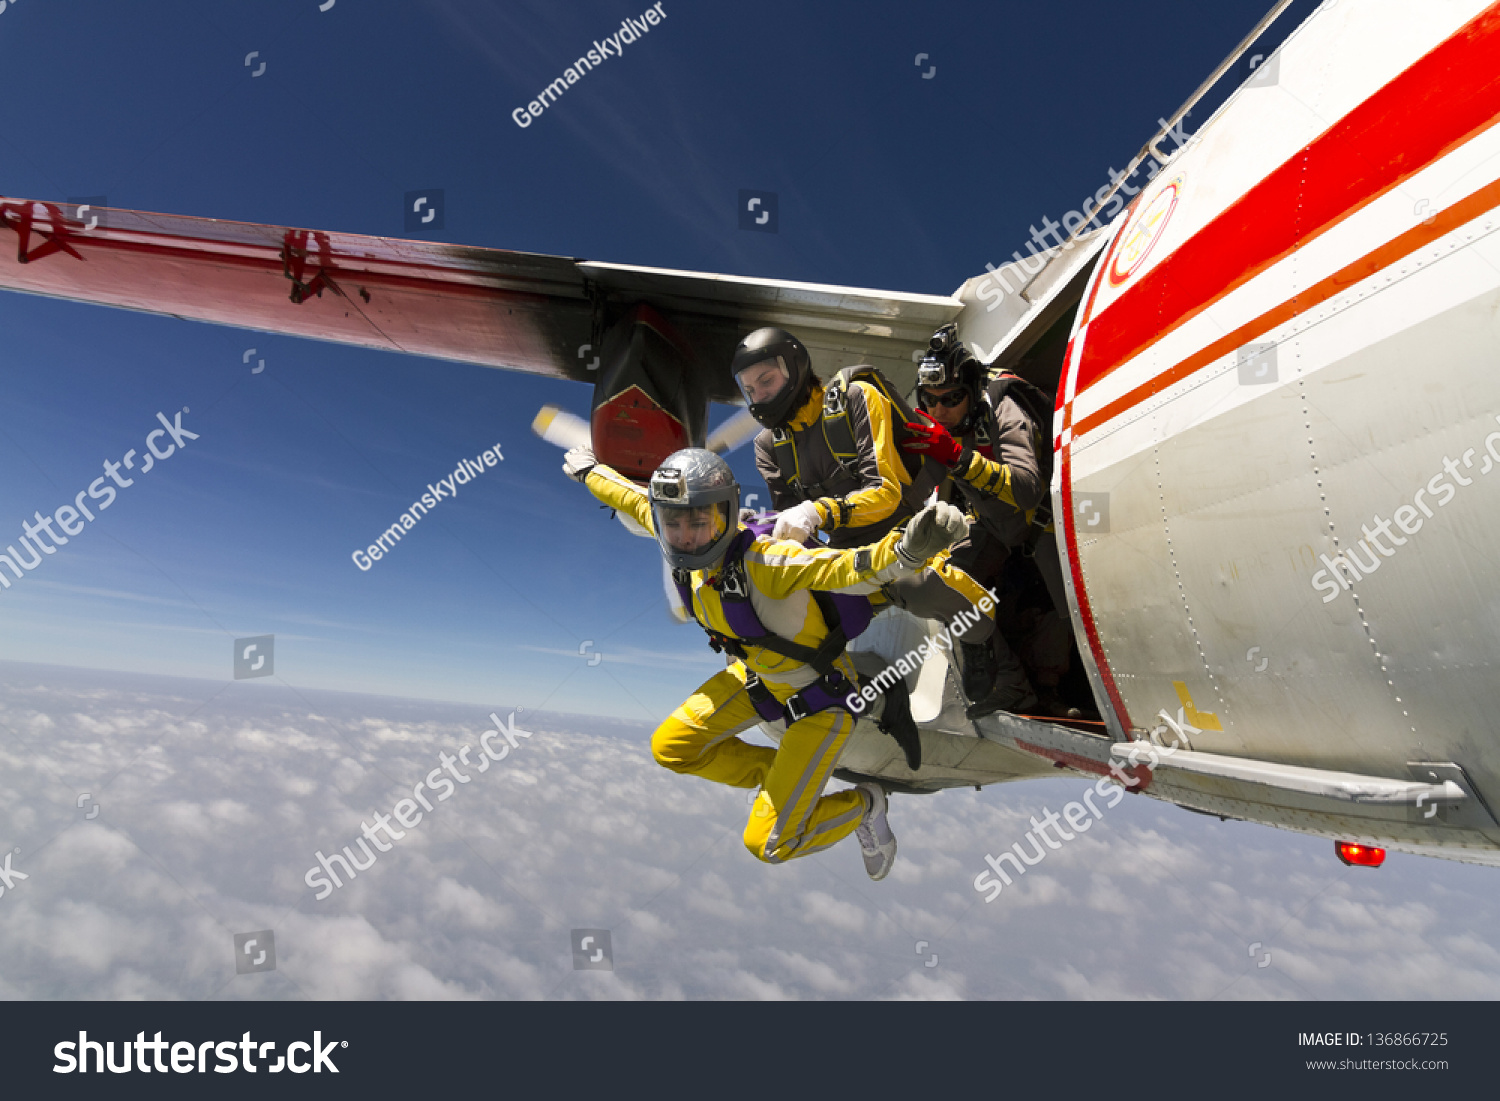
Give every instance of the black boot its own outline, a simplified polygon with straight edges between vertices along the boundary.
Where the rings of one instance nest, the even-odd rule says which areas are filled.
[[[1032,713],[1038,702],[1019,659],[1003,637],[997,632],[983,649],[991,672],[987,691],[979,695],[968,695],[968,678],[965,678],[965,695],[971,701],[965,715],[971,720],[1000,711],[1024,714]],[[971,646],[963,645],[966,656]]]
[[[960,643],[962,656],[962,689],[965,699],[972,705],[987,698],[993,687],[997,670],[995,657],[990,645],[988,641],[980,644]]]
[[[883,694],[884,701],[881,716],[876,725],[894,739],[903,751],[908,768],[914,773],[920,769],[922,761],[922,748],[919,730],[911,715],[909,691],[904,680],[899,678]]]
[[[966,709],[966,717],[972,720],[1000,711],[1004,711],[1023,715],[1033,715],[1039,702],[1037,697],[1028,684],[1023,681],[1020,685],[1004,684],[994,687],[988,697],[982,699]]]

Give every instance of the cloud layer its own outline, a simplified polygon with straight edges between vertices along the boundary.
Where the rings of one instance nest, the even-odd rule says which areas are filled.
[[[740,843],[747,794],[667,772],[649,758],[647,725],[552,714],[516,717],[531,734],[482,774],[473,767],[490,708],[292,690],[267,682],[213,683],[9,664],[0,667],[0,848],[25,875],[0,897],[0,996],[7,998],[510,998],[1493,998],[1500,994],[1500,911],[1493,870],[1394,854],[1380,871],[1342,868],[1327,842],[1187,813],[1142,797],[1127,797],[1087,833],[1053,851],[987,905],[972,886],[986,856],[1023,839],[1031,818],[1081,796],[1086,781],[1063,779],[892,800],[901,857],[887,882],[867,881],[854,842],[778,868],[758,864]],[[470,776],[366,870],[319,902],[303,879],[315,856],[345,846],[466,744]],[[237,975],[233,935],[270,928],[275,934],[276,970]],[[609,929],[614,971],[573,970],[573,928]]]

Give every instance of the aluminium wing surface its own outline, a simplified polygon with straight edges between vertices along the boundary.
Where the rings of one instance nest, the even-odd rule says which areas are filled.
[[[0,199],[0,288],[258,330],[592,382],[593,356],[610,321],[637,302],[649,302],[679,331],[711,400],[739,401],[726,365],[743,334],[762,325],[779,324],[801,335],[820,367],[870,362],[909,382],[913,373],[911,351],[962,308],[958,299],[636,267],[425,241],[306,230],[197,217],[84,207],[20,199]]]

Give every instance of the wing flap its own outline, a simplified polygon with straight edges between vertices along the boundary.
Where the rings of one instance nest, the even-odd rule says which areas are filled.
[[[582,261],[578,266],[594,283],[614,294],[648,300],[679,323],[691,344],[713,349],[713,363],[727,365],[737,342],[752,329],[772,324],[789,330],[808,347],[815,369],[826,376],[845,366],[868,363],[878,367],[903,391],[915,386],[914,350],[925,349],[933,330],[957,317],[964,304],[957,297],[929,295]],[[740,400],[725,367],[720,367],[712,387],[716,400]]]

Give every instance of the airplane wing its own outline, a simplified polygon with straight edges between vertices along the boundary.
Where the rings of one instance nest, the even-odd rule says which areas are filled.
[[[746,332],[766,324],[782,325],[804,339],[819,370],[872,362],[903,383],[914,373],[911,352],[963,308],[959,299],[648,268],[458,245],[17,199],[0,199],[0,288],[246,328],[590,382],[600,378],[598,355],[608,328],[635,304],[646,303],[668,324],[704,398],[725,403],[740,400],[726,369],[733,349]]]

